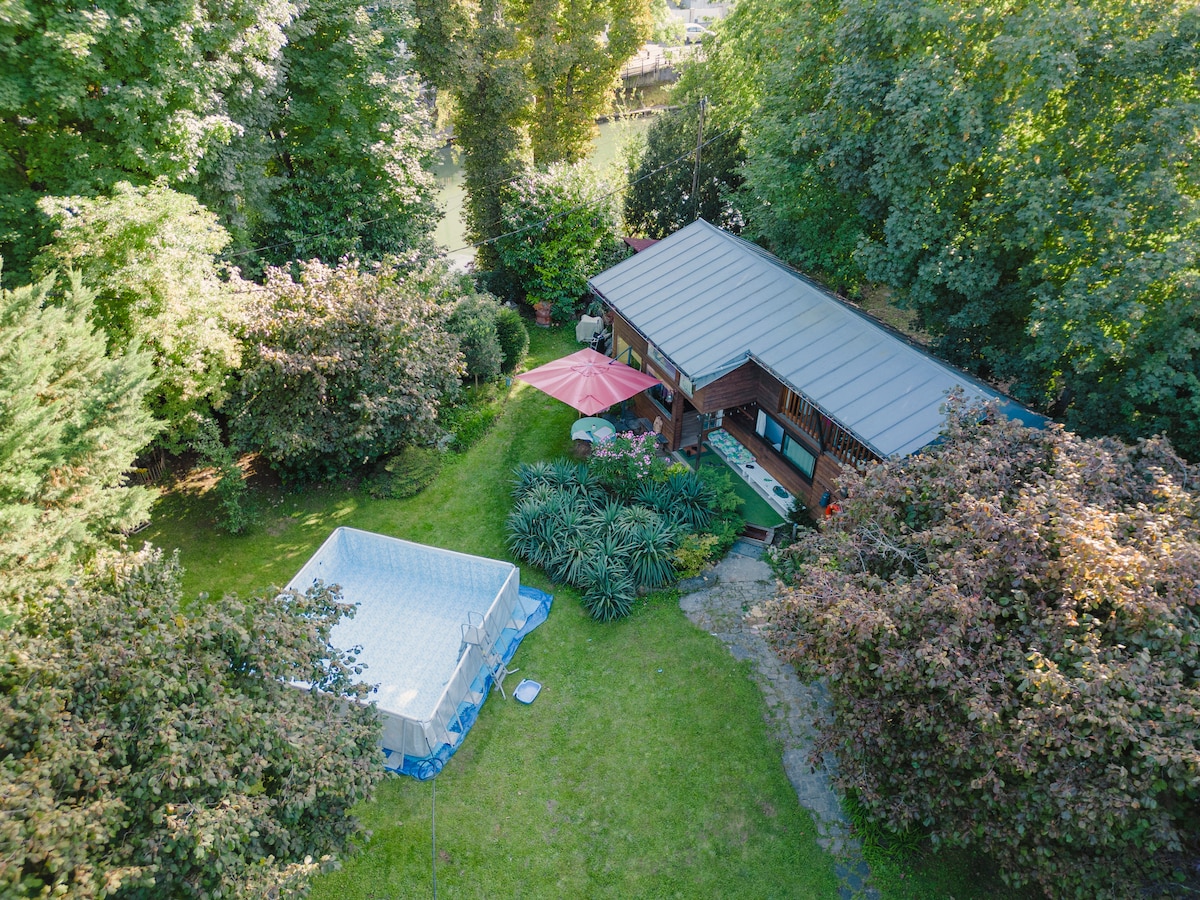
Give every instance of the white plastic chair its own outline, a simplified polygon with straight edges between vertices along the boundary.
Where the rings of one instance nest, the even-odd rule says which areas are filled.
[[[579,343],[590,342],[597,333],[603,330],[603,319],[599,316],[591,316],[583,315],[577,324],[576,329],[576,338]]]

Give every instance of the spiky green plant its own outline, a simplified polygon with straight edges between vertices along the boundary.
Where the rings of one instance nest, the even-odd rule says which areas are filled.
[[[506,543],[515,556],[544,569],[553,552],[553,524],[545,511],[547,504],[527,500],[518,504],[509,514],[506,521],[507,538]]]
[[[556,503],[551,507],[550,517],[556,545],[561,544],[568,536],[587,530],[587,514],[590,510],[578,496],[573,491],[565,490],[560,490]]]
[[[626,507],[618,518],[615,529],[620,535],[623,541],[628,543],[631,539],[634,532],[639,527],[647,525],[656,525],[662,521],[662,516],[656,511],[648,507],[635,505]]]
[[[544,461],[539,461],[534,463],[525,463],[517,466],[514,472],[514,483],[513,494],[518,499],[537,483],[549,483],[551,470],[551,464]]]
[[[674,555],[677,542],[675,529],[668,522],[660,520],[657,524],[646,524],[634,528],[631,542],[632,546],[627,565],[630,576],[638,587],[657,588],[669,583],[675,578]]]
[[[549,465],[549,478],[551,483],[560,487],[577,486],[579,482],[580,470],[586,467],[581,464],[565,458],[559,458]]]
[[[606,498],[603,503],[596,506],[588,520],[588,524],[601,534],[606,534],[616,527],[625,508],[618,500]]]
[[[703,531],[713,519],[716,493],[693,472],[670,474],[664,484],[667,503],[667,509],[676,522],[694,531]]]
[[[617,557],[622,559],[626,558],[631,549],[631,545],[628,539],[623,535],[619,529],[611,529],[607,532],[601,533],[597,531],[594,536],[593,543],[593,552],[595,556],[608,556]]]
[[[554,496],[558,493],[558,489],[546,482],[537,482],[532,484],[522,493],[517,495],[515,499],[519,502],[531,501],[540,505],[550,502]]]
[[[634,495],[634,500],[639,504],[664,514],[669,514],[672,496],[666,481],[644,481],[639,484]]]
[[[584,567],[581,580],[584,590],[582,602],[593,618],[606,623],[629,614],[635,594],[635,587],[622,558],[618,555],[596,554]]]
[[[595,471],[586,464],[580,464],[578,470],[576,488],[581,496],[592,509],[599,509],[608,503],[610,498],[604,486],[603,482]]]
[[[554,582],[563,582],[579,586],[582,580],[584,568],[595,555],[595,544],[594,537],[590,529],[583,528],[561,534],[555,539],[555,553],[547,572]]]

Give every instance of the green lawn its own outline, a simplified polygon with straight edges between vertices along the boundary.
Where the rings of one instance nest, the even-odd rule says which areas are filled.
[[[628,619],[602,626],[585,615],[572,589],[551,585],[539,571],[524,567],[521,581],[556,594],[550,619],[524,640],[512,664],[522,670],[507,686],[528,675],[545,686],[535,703],[526,707],[493,693],[468,737],[437,779],[437,889],[443,897],[612,898],[772,897],[829,898],[837,896],[832,859],[816,846],[811,818],[799,805],[763,721],[764,704],[746,669],[714,637],[691,626],[670,591],[640,602]],[[415,499],[379,502],[346,486],[296,490],[266,486],[257,491],[258,523],[249,534],[233,538],[212,528],[213,498],[184,484],[161,498],[149,528],[138,536],[167,549],[179,548],[189,594],[236,591],[244,595],[286,583],[335,526],[348,525],[471,553],[507,559],[503,531],[511,473],[519,462],[566,455],[574,410],[517,381],[492,432],[466,454],[450,457],[436,481]],[[374,835],[358,853],[318,880],[312,896],[321,900],[430,896],[432,887],[431,812],[433,784],[396,776],[386,779],[376,800],[358,811]],[[972,894],[969,868],[933,863],[930,876],[905,865],[883,873],[887,897],[945,897],[992,896],[985,884]],[[532,330],[531,367],[575,349],[570,329]]]
[[[694,468],[713,466],[728,471],[733,489],[743,501],[741,512],[747,523],[767,528],[775,527],[782,524],[784,520],[757,492],[754,488],[732,469],[714,452],[706,447],[695,461]]]
[[[437,779],[438,891],[446,897],[830,897],[836,894],[832,860],[815,845],[812,821],[798,804],[763,724],[763,701],[746,672],[716,639],[689,624],[671,592],[639,604],[629,619],[603,626],[586,617],[571,589],[549,585],[541,573],[525,567],[521,580],[556,594],[550,619],[524,640],[513,663],[526,675],[545,685],[535,704],[523,706],[493,693],[466,741]],[[223,535],[208,524],[212,499],[198,492],[174,491],[159,501],[151,527],[138,536],[169,549],[180,547],[188,593],[230,591],[247,594],[286,582],[335,526],[350,525],[458,550],[507,559],[502,536],[511,473],[516,463],[567,454],[574,410],[517,381],[490,435],[465,455],[451,457],[433,485],[410,501],[376,501],[345,487],[261,492],[258,526],[242,538]],[[359,810],[375,836],[340,870],[318,880],[316,898],[428,897],[431,890],[431,784],[390,776],[376,801]],[[532,366],[574,348],[567,329],[533,330]]]

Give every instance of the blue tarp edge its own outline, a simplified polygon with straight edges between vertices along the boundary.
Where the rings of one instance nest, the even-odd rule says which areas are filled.
[[[397,766],[396,759],[399,754],[385,749],[386,760],[385,766],[388,770],[424,781],[435,777],[461,744],[478,717],[480,709],[490,693],[494,682],[493,674],[484,666],[471,686],[479,685],[481,699],[478,704],[465,702],[459,706],[456,717],[461,729],[461,736],[455,745],[443,744],[432,754],[418,758],[407,756]],[[522,639],[547,619],[554,596],[535,588],[521,585],[518,592],[526,618],[520,629],[504,629],[496,649],[506,665],[511,661]]]

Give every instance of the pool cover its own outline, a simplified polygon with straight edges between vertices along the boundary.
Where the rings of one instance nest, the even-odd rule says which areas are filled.
[[[519,584],[519,569],[510,563],[445,550],[342,526],[335,530],[287,586],[302,592],[316,581],[339,586],[346,602],[358,605],[356,615],[335,625],[330,642],[340,649],[362,647],[357,659],[367,667],[363,679],[377,687],[371,696],[384,718],[383,741],[387,768],[424,780],[435,776],[464,740],[493,684],[498,665],[510,662],[522,638],[547,618],[552,596]]]

